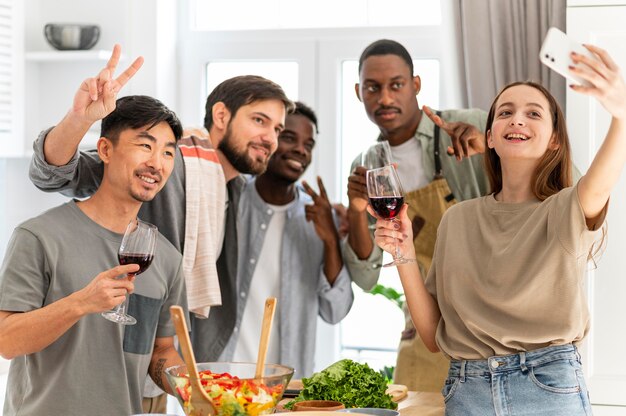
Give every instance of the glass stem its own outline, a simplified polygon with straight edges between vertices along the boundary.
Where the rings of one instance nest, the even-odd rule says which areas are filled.
[[[128,291],[125,296],[125,301],[120,304],[114,308],[115,313],[118,315],[126,315],[126,312],[128,308],[130,294],[129,296]],[[129,278],[128,276],[134,276],[132,275],[128,275],[123,278]]]
[[[397,238],[396,240],[395,255],[396,260],[397,259],[401,259],[402,258],[402,254],[401,254]]]
[[[396,238],[394,239],[395,245],[395,259],[402,259],[403,256],[402,255],[400,251],[399,243],[398,242],[398,238]],[[396,223],[395,219],[392,220],[392,222]]]
[[[125,296],[125,298],[124,302],[117,306],[116,309],[116,313],[120,315],[126,315],[126,313],[129,301],[129,296],[128,292]]]

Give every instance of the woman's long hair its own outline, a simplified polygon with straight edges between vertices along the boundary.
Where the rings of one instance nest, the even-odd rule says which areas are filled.
[[[542,201],[563,189],[573,185],[571,151],[565,119],[558,103],[548,90],[541,85],[531,81],[522,81],[509,84],[503,88],[495,98],[489,111],[486,126],[486,132],[490,131],[494,120],[497,101],[504,91],[515,86],[529,86],[541,92],[546,98],[549,104],[553,130],[552,134],[558,147],[554,149],[548,148],[540,160],[533,174],[531,186],[533,193],[538,200]],[[502,176],[501,161],[495,150],[487,146],[487,134],[485,134],[485,166],[490,183],[492,192],[496,194],[502,190]],[[607,239],[607,229],[606,222],[604,222],[600,239],[595,242],[590,249],[588,256],[588,260],[593,262],[595,267],[605,248]]]
[[[549,103],[553,130],[553,136],[557,145],[556,149],[547,149],[545,153],[541,158],[533,175],[531,188],[536,198],[542,201],[563,189],[572,186],[572,170],[571,151],[564,116],[555,98],[540,84],[530,81],[522,81],[509,84],[502,89],[494,100],[489,111],[486,126],[486,131],[490,131],[495,117],[496,103],[503,92],[512,87],[519,86],[528,86],[534,88],[542,93]],[[497,193],[502,190],[502,176],[501,161],[495,149],[491,149],[485,144],[486,151],[484,159],[486,169],[490,183],[492,192]],[[487,134],[484,139],[487,140]]]

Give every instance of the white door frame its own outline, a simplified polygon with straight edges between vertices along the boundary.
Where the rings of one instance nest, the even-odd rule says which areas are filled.
[[[591,318],[591,329],[581,349],[592,403],[617,406],[626,406],[626,364],[621,360],[626,343],[626,316],[621,308],[626,287],[624,276],[623,250],[626,246],[626,219],[623,214],[626,204],[626,178],[623,173],[611,196],[607,219],[608,227],[608,244],[596,268],[588,272],[587,293]],[[568,34],[577,41],[596,44],[610,51],[623,73],[626,66],[626,53],[623,48],[626,35],[623,25],[626,15],[626,6],[606,7],[567,7]],[[567,121],[575,164],[584,172],[591,162],[608,129],[611,117],[595,100],[568,90],[567,95]]]

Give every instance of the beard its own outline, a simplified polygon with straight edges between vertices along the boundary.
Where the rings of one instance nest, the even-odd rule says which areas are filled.
[[[144,195],[131,191],[130,196],[137,201],[142,203],[147,202],[149,202],[153,200],[155,195]]]
[[[242,149],[237,148],[236,144],[236,140],[233,139],[230,123],[223,138],[217,147],[224,155],[234,168],[240,173],[256,175],[262,174],[267,168],[269,157],[264,160],[255,159],[247,153],[247,146]],[[271,148],[267,150],[271,153]]]

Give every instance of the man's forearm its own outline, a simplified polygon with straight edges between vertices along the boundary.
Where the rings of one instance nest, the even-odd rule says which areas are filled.
[[[86,122],[70,110],[57,126],[54,127],[47,135],[44,142],[44,156],[47,163],[56,166],[62,166],[67,164],[77,151],[80,142],[93,123]]]
[[[370,233],[368,215],[366,211],[360,212],[351,211],[349,208],[348,211],[349,229],[348,242],[352,249],[360,260],[367,259],[371,254],[374,247]]]
[[[21,356],[38,352],[49,346],[70,329],[84,314],[78,302],[70,296],[55,302],[43,308],[27,312],[0,312],[0,355],[6,359],[10,359]]]
[[[332,286],[337,278],[343,266],[343,262],[341,254],[339,239],[338,234],[337,237],[334,241],[328,242],[324,242],[324,273],[330,285]]]
[[[166,369],[172,366],[183,365],[184,363],[180,356],[174,347],[173,342],[168,341],[163,345],[159,345],[163,339],[171,340],[172,336],[167,338],[157,338],[153,352],[149,368],[149,374],[153,381],[163,390],[169,394],[174,394],[166,378],[165,369]]]

